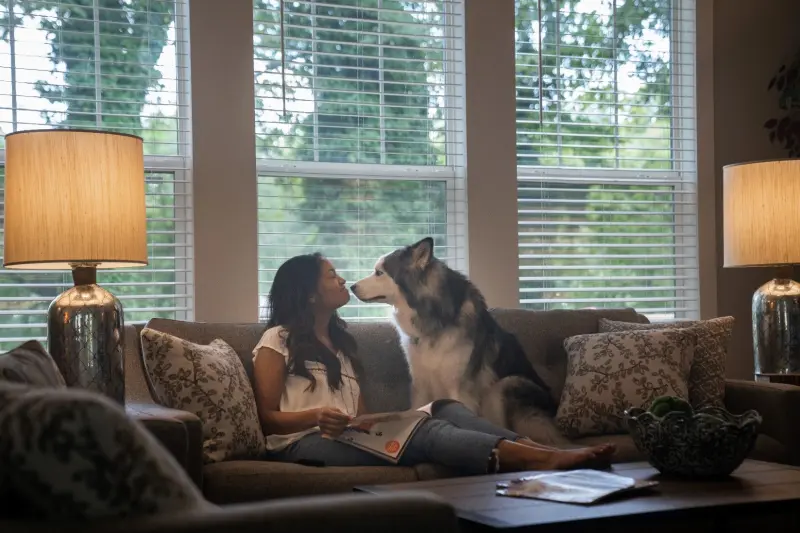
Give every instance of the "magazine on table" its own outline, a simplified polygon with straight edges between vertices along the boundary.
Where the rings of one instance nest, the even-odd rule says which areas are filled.
[[[395,464],[397,463],[405,450],[409,441],[423,421],[431,416],[426,407],[418,410],[370,414],[360,416],[353,418],[340,436],[336,440],[364,450]]]
[[[497,483],[497,495],[537,499],[568,503],[585,504],[593,504],[612,496],[624,493],[644,490],[658,485],[658,481],[639,480],[607,472],[587,469],[535,475]]]

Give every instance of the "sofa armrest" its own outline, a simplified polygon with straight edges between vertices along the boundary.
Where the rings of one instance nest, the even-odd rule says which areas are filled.
[[[785,447],[787,456],[791,464],[800,466],[800,387],[784,384],[759,382],[739,380],[726,380],[725,398],[726,408],[733,413],[740,413],[752,408],[760,413],[763,419],[761,433],[773,438]]]
[[[109,531],[117,533],[249,533],[311,531],[342,532],[367,531],[395,532],[422,531],[434,531],[438,533],[457,532],[458,526],[454,508],[431,493],[398,492],[389,494],[370,495],[366,494],[347,494],[275,500],[261,503],[232,505],[208,510],[169,514],[137,519],[129,519],[91,524],[69,524],[58,528],[40,523],[0,522],[1,531],[12,533],[25,531],[32,533],[55,531],[82,533],[99,533]]]
[[[203,464],[202,453],[203,438],[202,433],[202,425],[199,418],[193,414],[188,412],[164,407],[156,404],[138,403],[128,403],[125,407],[128,415],[142,424],[173,456],[185,470],[198,487],[202,489],[202,468]]]

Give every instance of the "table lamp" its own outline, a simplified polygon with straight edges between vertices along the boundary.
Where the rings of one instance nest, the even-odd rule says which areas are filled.
[[[48,349],[62,373],[68,386],[87,388],[106,395],[124,404],[123,309],[117,298],[96,283],[96,269],[133,267],[147,265],[146,214],[142,139],[136,136],[98,131],[55,129],[17,132],[6,136],[4,263],[5,268],[45,270],[71,269],[74,286],[55,298],[48,308],[47,329]]]
[[[794,239],[800,234],[800,160],[777,160],[729,165],[724,167],[723,186],[724,267],[769,266],[776,268],[775,278],[763,285],[754,293],[752,301],[752,329],[756,380],[766,379],[775,376],[800,373],[800,284],[791,279],[792,265],[800,262],[800,241]]]

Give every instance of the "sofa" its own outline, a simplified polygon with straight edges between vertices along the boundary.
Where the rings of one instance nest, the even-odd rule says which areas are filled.
[[[383,484],[432,479],[455,474],[443,468],[427,464],[414,467],[318,467],[261,460],[240,460],[203,464],[201,451],[202,433],[199,419],[191,414],[158,406],[143,368],[139,326],[125,326],[127,408],[131,415],[141,420],[174,455],[202,490],[208,500],[215,503],[250,502],[277,498],[349,492],[357,485]],[[632,309],[532,311],[516,309],[492,309],[492,313],[503,327],[516,335],[535,369],[550,387],[555,400],[559,400],[565,379],[567,361],[562,342],[569,336],[597,332],[599,319],[646,323],[647,319]],[[725,384],[726,406],[732,413],[756,408],[763,416],[762,432],[752,453],[754,459],[800,465],[800,388],[787,385],[730,380]],[[408,367],[393,326],[386,322],[353,322],[349,329],[358,342],[358,356],[364,371],[362,391],[367,408],[371,413],[407,409],[410,405],[410,379]],[[235,350],[252,379],[252,350],[266,327],[262,324],[229,324],[186,322],[158,318],[149,320],[148,327],[197,343],[206,344],[219,337]],[[629,435],[607,435],[576,440],[574,445],[586,445],[609,441],[617,445],[616,463],[642,460]]]
[[[271,501],[223,506],[216,508],[98,521],[51,522],[26,519],[6,519],[0,514],[0,530],[4,533],[106,533],[110,531],[117,533],[293,533],[297,531],[317,531],[349,533],[356,531],[407,532],[412,531],[436,531],[442,533],[458,532],[460,528],[453,507],[434,495],[422,492],[400,492],[384,495],[352,494],[336,494],[303,498],[288,498]]]

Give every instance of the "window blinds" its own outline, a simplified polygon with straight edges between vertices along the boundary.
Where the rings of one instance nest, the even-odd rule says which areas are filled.
[[[694,0],[516,0],[517,139],[519,190],[520,301],[526,308],[545,309],[631,306],[657,320],[696,316],[698,312],[696,212],[696,139],[694,87],[695,53],[695,13]]]
[[[193,305],[188,87],[187,3],[183,0],[100,0],[38,1],[0,0],[0,129],[3,135],[16,131],[55,127],[102,129],[134,134],[144,137],[148,225],[149,264],[147,268],[100,271],[98,280],[122,300],[128,323],[142,322],[154,316],[189,318]],[[53,297],[72,285],[70,272],[20,271],[0,270],[0,348],[32,338],[45,339],[46,310]],[[4,159],[3,144],[0,140],[0,169]]]
[[[370,273],[378,256],[427,236],[435,237],[437,255],[456,268],[465,268],[465,218],[463,174],[463,50],[461,2],[453,0],[410,2],[395,0],[348,0],[302,1],[254,0],[254,54],[259,205],[259,263],[262,316],[273,274],[283,261],[296,254],[318,251],[329,257],[345,277],[352,281]],[[360,305],[353,299],[342,315],[351,319],[374,319],[387,315],[384,305]]]

